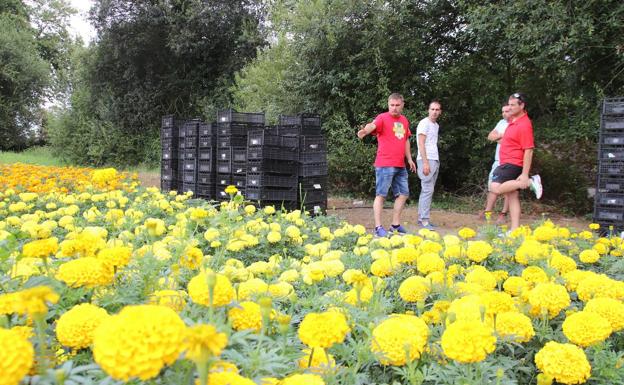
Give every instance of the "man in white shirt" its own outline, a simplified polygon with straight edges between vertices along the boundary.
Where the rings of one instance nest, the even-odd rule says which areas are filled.
[[[418,175],[421,180],[421,191],[418,206],[419,219],[418,224],[424,228],[431,229],[435,227],[430,221],[430,211],[434,189],[439,170],[439,158],[437,145],[439,126],[437,122],[442,110],[441,104],[438,100],[434,100],[429,103],[428,112],[428,116],[420,121],[417,127],[417,142],[418,148],[417,161]]]
[[[485,210],[480,213],[479,217],[482,219],[491,214],[496,202],[498,195],[494,193],[490,190],[490,184],[492,181],[492,177],[494,170],[500,165],[500,141],[502,138],[508,125],[510,107],[505,103],[502,107],[501,111],[502,113],[502,118],[488,135],[488,140],[497,142],[494,161],[491,168],[488,178],[488,194],[487,196]],[[508,210],[509,207],[507,197],[504,195],[504,201],[503,208],[496,221],[497,224],[502,224],[506,222]]]

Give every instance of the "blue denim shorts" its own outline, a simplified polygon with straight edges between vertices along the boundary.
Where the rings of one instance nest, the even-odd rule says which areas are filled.
[[[376,195],[386,197],[391,186],[395,197],[400,195],[409,196],[408,177],[408,173],[405,167],[375,167],[376,173]]]

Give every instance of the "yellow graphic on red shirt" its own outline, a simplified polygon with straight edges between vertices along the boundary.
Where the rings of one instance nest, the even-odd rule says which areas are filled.
[[[406,131],[402,123],[400,122],[394,122],[393,131],[395,135],[398,139],[403,139],[405,136]]]

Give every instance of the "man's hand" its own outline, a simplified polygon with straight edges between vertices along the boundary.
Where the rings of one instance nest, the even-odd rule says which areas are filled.
[[[530,180],[528,175],[526,174],[521,174],[516,180],[520,182],[521,182],[522,186],[525,186],[521,188],[525,189],[528,188],[530,185]]]
[[[409,159],[408,162],[410,171],[415,172],[416,172],[416,165],[412,159]]]
[[[430,174],[430,166],[428,161],[424,161],[423,164],[423,173],[426,177],[427,176]]]
[[[357,135],[359,139],[363,139],[367,134],[366,130],[363,128],[361,129],[357,132]]]

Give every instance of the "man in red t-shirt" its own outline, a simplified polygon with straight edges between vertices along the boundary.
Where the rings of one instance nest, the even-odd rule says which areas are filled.
[[[532,160],[534,144],[532,123],[526,112],[526,95],[519,93],[515,93],[510,96],[508,101],[510,120],[501,142],[500,151],[500,166],[494,170],[490,187],[495,194],[505,194],[509,203],[509,211],[511,222],[511,230],[516,229],[519,225],[521,209],[518,190],[530,187],[538,199],[543,195],[540,175],[529,176]]]
[[[375,226],[375,235],[381,237],[388,236],[388,231],[381,225],[381,215],[385,199],[391,186],[395,199],[392,220],[390,231],[402,234],[407,233],[400,221],[402,212],[409,194],[407,170],[405,168],[405,158],[407,158],[410,170],[416,173],[416,166],[412,158],[410,143],[408,139],[411,134],[408,120],[401,114],[404,104],[403,97],[397,93],[392,93],[388,99],[388,112],[378,115],[374,120],[358,131],[357,135],[361,139],[370,134],[376,135],[378,143],[377,156],[374,164],[376,172],[376,195],[373,206]]]

